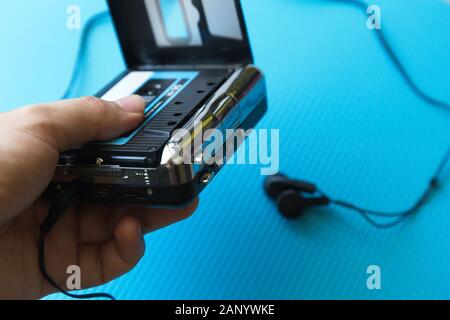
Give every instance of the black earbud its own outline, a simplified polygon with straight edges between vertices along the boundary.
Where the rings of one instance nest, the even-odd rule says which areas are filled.
[[[278,174],[267,178],[265,182],[265,190],[267,195],[276,201],[279,212],[285,217],[289,219],[293,219],[301,217],[307,209],[319,206],[325,206],[330,204],[330,199],[322,194],[317,195],[318,191],[315,185],[308,182],[296,180],[292,180],[285,176],[280,174]]]

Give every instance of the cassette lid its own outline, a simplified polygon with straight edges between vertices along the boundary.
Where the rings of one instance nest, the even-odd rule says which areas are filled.
[[[158,65],[212,65],[251,64],[253,60],[240,0],[135,0],[131,1],[121,0],[108,0],[110,9],[128,67],[132,69],[143,69]]]

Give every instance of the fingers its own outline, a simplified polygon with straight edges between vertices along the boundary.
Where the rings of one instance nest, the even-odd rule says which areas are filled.
[[[108,282],[128,272],[137,264],[144,254],[145,248],[145,242],[142,235],[148,233],[185,219],[191,216],[198,206],[198,198],[186,208],[175,210],[166,210],[144,209],[136,207],[113,207],[98,205],[82,205],[78,207],[80,218],[78,240],[79,244],[78,251],[78,262],[82,272],[82,287],[87,288],[97,286]]]
[[[106,101],[93,97],[86,97],[78,99],[68,100],[64,100],[52,103],[23,108],[18,112],[26,112],[27,123],[30,127],[31,133],[54,146],[58,151],[62,152],[82,144],[92,141],[112,139],[136,127],[143,120],[144,102],[141,97],[135,95],[115,102]]]
[[[115,211],[106,207],[92,206],[85,208],[80,226],[82,230],[79,236],[80,243],[86,243],[78,248],[78,259],[83,275],[82,283],[83,289],[104,284],[128,272],[137,264],[144,254],[145,248],[145,242],[142,235],[154,231],[183,220],[191,216],[198,206],[199,202],[197,198],[193,203],[185,208],[176,210],[149,209],[139,212],[137,207],[116,207]],[[115,224],[113,231],[113,238],[110,238],[111,227]]]
[[[144,209],[136,207],[113,207],[102,205],[80,205],[70,210],[48,237],[48,251],[53,253],[47,258],[48,270],[64,288],[67,275],[63,272],[67,266],[74,264],[80,266],[82,278],[82,288],[86,289],[106,283],[130,271],[141,259],[145,250],[145,242],[143,238],[143,234],[154,231],[187,218],[191,216],[198,206],[198,198],[186,208],[175,210],[166,210]],[[44,292],[51,293],[54,289],[47,283]],[[78,227],[78,234],[74,232]]]
[[[78,233],[78,243],[82,245],[103,243],[109,240],[113,237],[116,224],[116,218],[115,209],[110,206],[98,204],[80,204],[78,207],[79,222]]]
[[[143,212],[139,215],[140,219],[142,225],[143,233],[146,234],[150,233],[165,227],[184,220],[190,217],[196,210],[198,208],[199,202],[197,197],[194,202],[184,208],[176,210],[157,209],[148,209]]]
[[[140,222],[136,219],[128,216],[121,219],[118,223],[115,230],[115,241],[111,241],[106,244],[104,248],[104,258],[119,258],[116,265],[120,270],[122,266],[118,266],[120,262],[124,263],[123,267],[136,265],[143,255],[145,250],[145,244],[143,238],[141,226]]]
[[[104,244],[100,245],[89,245],[80,247],[78,255],[79,263],[81,269],[83,273],[82,280],[82,284],[83,288],[87,288],[100,285],[108,282],[128,272],[137,264],[144,254],[145,248],[145,243],[143,239],[140,222],[136,219],[128,216],[121,219],[117,224],[114,233],[114,237]]]
[[[83,204],[78,207],[78,211],[80,216],[78,240],[81,245],[101,243],[108,241],[113,235],[115,228],[116,222],[122,218],[128,216],[134,217],[140,221],[144,235],[188,218],[194,213],[198,206],[200,200],[196,199],[193,203],[186,207],[181,209],[147,209],[136,207],[114,207],[102,205]]]

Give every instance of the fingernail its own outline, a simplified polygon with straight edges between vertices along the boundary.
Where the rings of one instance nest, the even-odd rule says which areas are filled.
[[[140,239],[143,239],[143,234],[141,225],[140,225],[136,228],[138,229],[137,232]]]
[[[118,104],[127,112],[132,113],[143,113],[144,109],[144,101],[141,96],[135,95],[131,95],[133,96],[126,97],[115,102]]]

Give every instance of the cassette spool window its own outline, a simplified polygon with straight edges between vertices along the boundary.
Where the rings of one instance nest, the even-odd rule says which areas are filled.
[[[113,0],[107,0],[118,34],[127,64],[130,69],[148,70],[155,66],[178,65],[232,65],[240,64],[244,65],[252,63],[253,59],[240,0],[137,0],[133,1]]]
[[[238,12],[234,0],[145,0],[145,4],[156,43],[158,47],[197,46],[203,46],[205,39],[205,30],[202,30],[202,26],[206,25],[207,33],[212,36],[231,40],[240,41],[244,40],[240,24]]]

